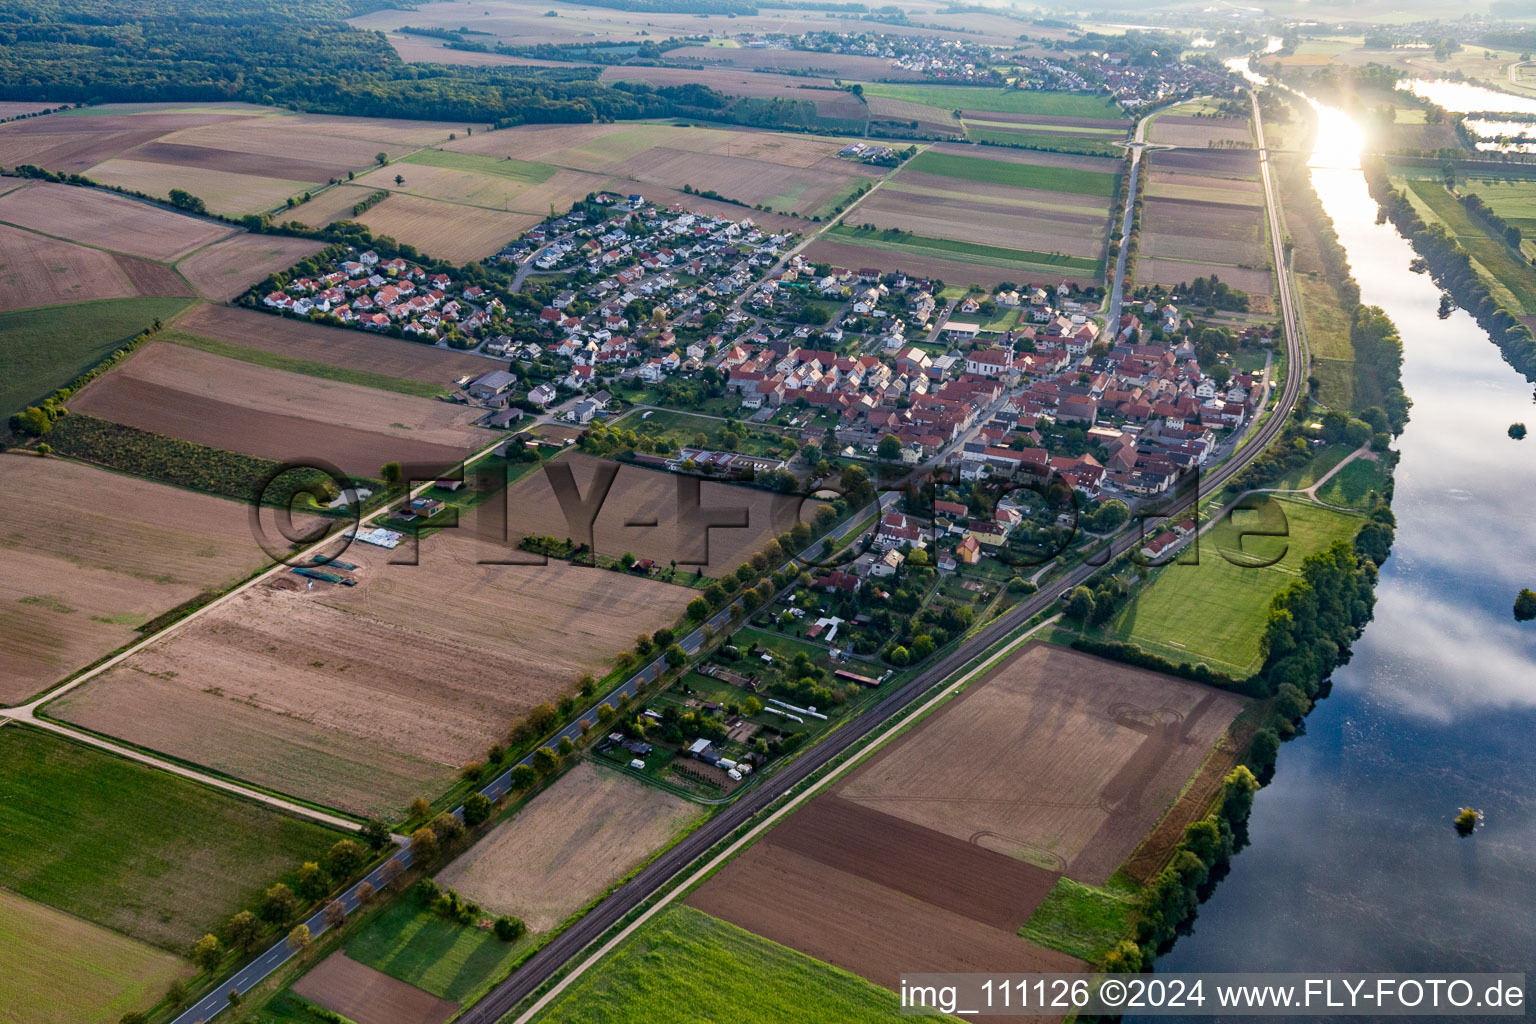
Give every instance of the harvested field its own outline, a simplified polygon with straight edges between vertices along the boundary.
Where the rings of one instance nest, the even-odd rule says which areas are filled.
[[[9,122],[0,126],[0,165],[11,166],[28,163],[56,171],[77,173],[177,129],[240,119],[240,114],[213,110],[191,113],[143,113],[130,115],[128,110],[82,112]]]
[[[1250,121],[1246,118],[1202,117],[1162,114],[1152,122],[1148,135],[1151,142],[1179,147],[1208,148],[1211,143],[1235,143],[1252,144],[1253,138]]]
[[[376,235],[387,235],[438,258],[460,263],[483,258],[497,251],[542,219],[541,215],[506,212],[439,202],[397,192],[356,218]]]
[[[133,257],[80,246],[29,231],[0,225],[0,311],[5,311],[97,299],[124,298],[141,295],[164,296],[190,296],[187,284],[169,267]]]
[[[644,81],[656,86],[700,84],[732,96],[807,100],[815,103],[819,116],[864,121],[867,109],[855,96],[835,85],[830,79],[793,77],[731,69],[708,70],[666,67],[617,66],[604,68],[600,81]]]
[[[841,797],[887,814],[1060,872],[1088,884],[1101,885],[1157,823],[1243,706],[1241,699],[1195,684],[1039,643],[1032,644],[865,764],[837,789]]]
[[[903,972],[1074,972],[1085,968],[1081,960],[1028,943],[1011,931],[985,925],[960,914],[911,897],[854,874],[831,867],[781,845],[759,841],[689,895],[686,904],[895,991]]]
[[[342,177],[355,166],[345,163],[325,162],[272,152],[234,150],[179,142],[155,141],[138,147],[127,154],[133,161],[172,165],[180,167],[314,183],[325,182],[334,177]],[[196,135],[194,130],[185,135]]]
[[[443,349],[347,329],[330,327],[236,307],[200,305],[177,320],[174,326],[180,331],[281,355],[447,387],[460,375],[483,373],[502,364],[498,361],[454,350]]]
[[[1040,189],[978,182],[961,183],[948,177],[904,170],[880,188],[880,192],[888,191],[948,199],[983,202],[1077,220],[1086,217],[1097,217],[1101,223],[1107,220],[1107,204],[1098,197]],[[878,193],[865,202],[878,197]]]
[[[132,199],[97,190],[45,182],[34,182],[0,197],[0,221],[92,246],[158,261],[173,261],[196,249],[234,233],[235,228],[167,211]]]
[[[626,172],[641,183],[674,187],[691,183],[695,189],[712,191],[752,205],[764,204],[779,212],[797,212],[804,216],[815,214],[844,196],[859,181],[879,175],[879,170],[829,156],[810,166],[773,164],[766,161],[656,147],[628,162]]]
[[[0,105],[0,118],[15,118],[55,108],[63,104],[49,101],[2,101]]]
[[[243,233],[205,248],[182,260],[177,268],[203,297],[221,302],[233,299],[270,274],[287,268],[324,248],[323,243],[306,239]]]
[[[1187,172],[1178,172],[1150,169],[1147,192],[1148,198],[1165,198],[1214,202],[1243,205],[1263,206],[1263,193],[1255,182],[1238,179],[1217,177]]]
[[[151,1006],[174,978],[189,979],[193,969],[179,957],[0,889],[0,960],[6,964],[6,984],[0,987],[0,1020],[36,1024],[117,1024],[123,1014]]]
[[[866,81],[883,79],[921,82],[926,77],[920,72],[891,67],[889,61],[879,57],[794,50],[737,48],[702,46],[684,46],[666,52],[665,59],[672,64],[701,64],[706,68],[723,65],[739,68],[808,71],[830,77]],[[817,26],[821,31],[837,31],[830,20]]]
[[[284,222],[294,221],[314,227],[323,227],[337,220],[354,218],[354,207],[377,190],[347,184],[335,186],[315,194],[313,198],[301,203],[282,215]]]
[[[166,164],[123,157],[109,160],[90,168],[87,173],[93,180],[166,199],[172,189],[180,188],[202,199],[210,211],[231,216],[270,211],[284,205],[289,197],[300,195],[317,183],[308,181],[239,173],[196,166]]]
[[[873,256],[871,247],[828,240],[824,237],[812,243],[805,251],[809,260],[847,267],[869,266],[872,259],[878,259],[882,269],[924,278],[936,278],[950,283],[976,284],[991,288],[1005,281],[1021,282],[1019,269],[887,251],[882,255]],[[1095,284],[1099,279],[1098,274],[1048,273],[1042,272],[1038,279],[1039,283],[1057,283],[1064,280],[1084,285]]]
[[[458,1003],[438,997],[348,958],[344,952],[336,951],[292,985],[292,990],[307,999],[359,1024],[442,1024],[459,1011]]]
[[[203,592],[227,587],[263,564],[263,556],[249,536],[248,509],[238,504],[62,460],[11,454],[0,456],[0,493],[26,497],[9,503],[0,514],[0,542],[8,568],[0,582],[0,701],[13,704],[138,637],[135,627]]]
[[[1095,259],[1103,256],[1106,216],[1101,212],[1084,215],[1030,213],[1026,209],[1002,204],[928,196],[916,197],[884,188],[862,201],[855,216],[859,224],[869,223],[881,229],[896,228],[924,236],[946,238],[1036,252],[1057,252]]]
[[[682,568],[702,567],[707,576],[716,576],[733,569],[804,516],[808,521],[817,503],[787,495],[619,464],[611,486],[592,524],[592,541],[598,554],[616,557],[626,552],[664,564],[675,559]],[[516,483],[509,492],[507,536],[515,539],[526,535],[572,537],[575,531],[562,510],[551,480],[566,465],[580,495],[589,496],[597,469],[615,464],[573,451],[543,472],[533,474]],[[689,517],[681,493],[694,484],[699,485],[698,509]],[[702,521],[711,518],[745,525],[705,529]]]
[[[1268,260],[1263,210],[1258,207],[1164,198],[1145,199],[1142,223],[1142,250],[1148,257],[1236,265],[1266,265]]]
[[[1158,258],[1143,254],[1137,261],[1134,274],[1137,285],[1159,284],[1171,288],[1186,284],[1201,276],[1209,277],[1214,274],[1229,285],[1253,296],[1269,296],[1273,291],[1273,279],[1270,270]]]
[[[573,67],[571,62],[544,60],[513,56],[499,53],[461,50],[448,47],[441,41],[432,38],[391,33],[386,37],[403,61],[414,63],[434,63],[447,65],[482,66],[508,66]]]
[[[940,155],[957,156],[1043,168],[1053,168],[1118,175],[1122,169],[1121,161],[1113,158],[1063,153],[1001,149],[994,147],[982,147],[960,143],[937,143],[929,151]]]
[[[622,573],[555,565],[480,564],[481,558],[502,557],[474,538],[474,522],[423,539],[417,565],[389,564],[410,554],[354,544],[340,557],[357,568],[354,588],[317,583],[312,591],[255,587],[68,696],[57,716],[287,792],[358,813],[396,815],[414,796],[440,788],[457,765],[476,758],[534,705],[558,698],[583,671],[603,672],[609,655],[629,645],[637,633],[673,623],[694,592]]]
[[[321,458],[350,475],[371,477],[388,461],[448,468],[489,437],[471,425],[479,412],[456,405],[260,367],[179,346],[154,342],[77,394],[69,405],[78,411],[142,429],[281,462],[301,458]]]
[[[870,119],[878,121],[918,122],[918,130],[942,134],[958,135],[963,133],[963,126],[954,118],[952,110],[900,99],[870,96],[866,100]]]
[[[1110,129],[1127,130],[1134,124],[1130,120],[1108,117],[1092,117],[1027,113],[1015,113],[999,111],[966,109],[961,112],[964,119],[1037,127],[1049,127],[1090,129],[1096,131]]]
[[[1150,158],[1150,165],[1154,170],[1175,171],[1184,171],[1199,175],[1256,180],[1258,173],[1258,162],[1257,151],[1250,149],[1177,149],[1153,152]]]
[[[704,811],[697,805],[613,771],[582,762],[441,872],[436,879],[497,914],[512,914],[523,919],[534,933],[548,931],[600,894],[659,849]]]
[[[974,147],[971,153],[952,152],[941,144],[916,155],[897,178],[908,171],[963,181],[972,181],[1013,187],[1048,190],[1077,195],[1102,197],[1106,211],[1119,169],[1117,162],[1105,158],[1007,149],[996,147]],[[1109,165],[1107,169],[1094,170],[1067,161],[1081,161],[1101,165]],[[1038,161],[1016,158],[1016,153],[1051,158]]]

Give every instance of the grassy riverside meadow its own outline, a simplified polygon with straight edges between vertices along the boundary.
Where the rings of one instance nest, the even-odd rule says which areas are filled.
[[[0,858],[0,887],[180,954],[239,910],[252,906],[264,889],[308,860],[318,860],[339,837],[336,832],[28,726],[0,727]]]
[[[1300,501],[1280,499],[1272,504],[1284,514],[1286,537],[1239,537],[1244,530],[1272,529],[1279,524],[1272,514],[1238,512],[1238,519],[1223,521],[1201,538],[1198,565],[1175,562],[1152,571],[1151,583],[1143,586],[1107,625],[1089,634],[1095,637],[1132,642],[1174,661],[1206,661],[1212,668],[1243,677],[1259,667],[1261,637],[1273,598],[1296,578],[1297,568],[1304,557],[1326,549],[1334,540],[1351,540],[1363,521],[1360,517]],[[1257,568],[1242,564],[1246,556],[1262,563],[1281,556],[1273,565]]]
[[[1484,225],[1474,218],[1446,188],[1442,181],[1416,177],[1407,179],[1406,183],[1420,215],[1429,223],[1440,222],[1481,268],[1491,290],[1498,298],[1501,289],[1510,297],[1504,302],[1519,313],[1536,314],[1536,273],[1501,239],[1492,237]]]
[[[79,302],[64,306],[47,307],[0,313],[0,335],[5,338],[5,372],[0,377],[0,419],[7,419],[13,414],[67,384],[158,319],[167,320],[192,302],[191,298],[136,297]]]
[[[674,1024],[716,1024],[723,1021],[832,1021],[860,1024],[889,1021],[898,1013],[898,996],[860,978],[693,909],[677,905],[661,912],[581,977],[535,1018],[541,1024],[631,1024],[638,1021],[668,1021]]]

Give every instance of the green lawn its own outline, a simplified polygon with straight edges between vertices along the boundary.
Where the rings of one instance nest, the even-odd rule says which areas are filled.
[[[0,314],[0,418],[9,418],[13,413],[48,396],[111,353],[158,318],[166,320],[195,300],[188,298],[154,298],[142,297],[81,302]]]
[[[440,997],[466,1004],[510,971],[514,962],[526,951],[531,939],[508,943],[496,938],[492,932],[459,924],[431,911],[412,893],[407,893],[367,921],[364,927],[343,942],[347,956]]]
[[[262,890],[306,861],[319,859],[340,836],[331,830],[272,811],[217,791],[27,726],[0,727],[0,887],[182,954],[204,932],[216,928],[242,907],[252,905]]]
[[[428,149],[411,154],[399,162],[441,167],[501,177],[529,184],[542,183],[554,175],[558,168],[549,164],[450,151]]]
[[[542,1024],[632,1024],[643,1021],[665,1021],[669,1024],[799,1024],[836,1021],[840,1024],[886,1024],[899,1018],[898,996],[853,975],[687,907],[678,905],[661,913],[580,978],[536,1018]]]
[[[1313,457],[1305,464],[1282,477],[1269,486],[1281,490],[1304,490],[1310,487],[1329,472],[1355,449],[1347,444],[1332,444],[1315,449]]]
[[[1068,270],[1083,274],[1097,275],[1102,272],[1102,261],[1056,253],[1040,253],[948,239],[940,239],[894,231],[871,230],[838,224],[827,232],[827,237],[862,246],[917,256],[934,257],[1009,269],[1050,273]]]
[[[1301,295],[1307,340],[1313,357],[1353,361],[1353,351],[1350,336],[1350,323],[1339,304],[1337,296],[1330,284],[1321,277],[1303,274],[1296,277]]]
[[[1096,889],[1063,876],[1020,930],[1020,936],[1096,964],[1118,941],[1135,936],[1131,926],[1137,890],[1134,884],[1112,877],[1105,887]]]
[[[705,446],[719,448],[728,447],[721,436],[730,424],[722,419],[665,409],[633,411],[615,423],[615,427],[661,438],[678,447],[695,445],[699,433],[706,435]],[[768,456],[782,449],[782,443],[776,435],[767,435],[757,432],[756,428],[737,424],[736,431],[741,439],[729,449],[745,454]]]
[[[991,87],[911,84],[867,83],[862,86],[864,95],[924,104],[947,110],[964,109],[1030,115],[1066,116],[1096,118],[1123,118],[1124,112],[1106,96],[1099,94],[1023,91]]]
[[[429,398],[438,397],[446,393],[444,388],[426,382],[404,379],[363,370],[333,366],[326,363],[307,360],[175,330],[167,330],[157,336],[157,340],[169,342],[261,366],[329,380],[354,384],[386,391]]]
[[[147,1009],[161,997],[172,979],[191,975],[191,966],[178,957],[0,889],[0,963],[4,964],[4,984],[0,984],[0,1021],[30,1024],[115,1024],[125,1012]]]
[[[1163,568],[1104,630],[1113,638],[1133,642],[1175,661],[1206,662],[1213,668],[1243,676],[1258,668],[1261,635],[1272,598],[1297,577],[1301,560],[1339,539],[1352,539],[1362,519],[1299,501],[1275,500],[1285,517],[1286,537],[1245,537],[1238,547],[1241,530],[1269,529],[1279,518],[1255,512],[1240,512],[1202,537],[1198,565],[1172,564]],[[1283,551],[1283,557],[1272,566],[1251,568],[1244,555],[1266,561]]]
[[[1031,131],[1013,131],[1005,129],[981,126],[974,122],[966,122],[966,137],[972,141],[1004,146],[1067,152],[1099,156],[1119,156],[1124,152],[1123,148],[1109,138],[1079,134],[1068,130],[1060,132],[1039,130]],[[1123,132],[1115,131],[1113,138],[1124,136]]]
[[[335,1018],[326,1015],[326,1011],[305,999],[288,990],[284,990],[265,1003],[258,1014],[254,1019],[257,1024],[332,1024]]]
[[[964,180],[1098,196],[1108,199],[1113,193],[1117,175],[1106,172],[1083,171],[1064,167],[1044,166],[930,151],[919,154],[907,163],[903,169]]]
[[[1413,192],[1448,228],[1477,263],[1511,294],[1523,313],[1536,314],[1536,270],[1519,260],[1502,240],[1492,237],[1482,223],[1471,216],[1439,181],[1426,179],[1408,179],[1407,183]]]
[[[1371,491],[1383,492],[1388,482],[1388,475],[1380,463],[1361,457],[1348,464],[1316,492],[1318,500],[1331,505],[1364,508],[1368,505],[1367,498]]]

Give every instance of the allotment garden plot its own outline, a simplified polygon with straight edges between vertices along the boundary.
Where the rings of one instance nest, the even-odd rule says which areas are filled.
[[[62,460],[0,454],[0,492],[16,497],[0,513],[0,543],[8,569],[0,579],[0,702],[16,703],[139,637],[136,628],[202,593],[225,588],[261,566],[264,558],[250,536],[246,506]]]
[[[291,794],[359,813],[395,815],[416,796],[441,790],[459,766],[477,758],[535,705],[569,692],[582,672],[604,673],[610,655],[630,645],[637,634],[673,624],[695,592],[630,574],[553,563],[547,566],[482,564],[482,558],[506,559],[508,551],[484,549],[467,514],[462,527],[423,538],[416,565],[389,564],[408,554],[354,543],[327,572],[350,585],[285,573],[232,599],[49,707],[49,714]]]

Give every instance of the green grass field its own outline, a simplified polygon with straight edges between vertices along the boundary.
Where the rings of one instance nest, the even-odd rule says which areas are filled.
[[[1383,492],[1389,480],[1388,474],[1379,462],[1361,457],[1354,460],[1342,469],[1316,492],[1318,500],[1331,505],[1344,506],[1365,509],[1368,505],[1367,499],[1371,491]]]
[[[1020,930],[1020,935],[1038,944],[1059,950],[1093,963],[1097,962],[1120,941],[1135,933],[1130,926],[1138,890],[1135,884],[1113,876],[1103,888],[1090,887],[1063,876]]]
[[[176,330],[167,330],[157,336],[157,340],[164,341],[261,366],[329,380],[354,384],[386,391],[435,399],[446,393],[445,389],[426,382],[404,379],[362,370],[334,366],[326,363],[307,360]]]
[[[412,894],[405,895],[368,920],[364,927],[345,940],[344,948],[349,957],[442,998],[468,1003],[509,972],[514,962],[525,952],[532,939],[509,943],[496,938],[491,932],[460,924],[434,913]]]
[[[1069,168],[1041,166],[946,153],[937,153],[930,150],[920,153],[906,164],[905,170],[971,181],[1099,196],[1107,198],[1113,194],[1116,175],[1105,172],[1082,171]]]
[[[1303,274],[1295,277],[1301,294],[1307,341],[1313,357],[1353,361],[1353,351],[1350,339],[1350,323],[1339,304],[1336,294],[1330,284],[1322,278]]]
[[[1109,138],[1076,134],[1070,132],[1052,133],[1045,131],[1015,131],[979,126],[974,122],[966,122],[966,138],[979,143],[989,143],[1000,146],[1068,152],[1096,156],[1119,156],[1124,149],[1111,140],[1125,134],[1117,131]]]
[[[328,1012],[288,990],[284,990],[265,1003],[253,1020],[261,1024],[332,1024],[334,1018],[326,1015]]]
[[[1104,631],[1116,639],[1131,641],[1175,661],[1206,662],[1213,668],[1244,676],[1257,668],[1261,636],[1271,599],[1296,578],[1301,559],[1340,539],[1351,539],[1362,523],[1359,517],[1297,501],[1275,500],[1285,516],[1286,537],[1247,537],[1239,544],[1238,532],[1270,527],[1271,519],[1256,512],[1239,513],[1201,538],[1198,565],[1171,564],[1159,570],[1152,583],[1141,590]],[[1273,565],[1257,569],[1244,564],[1244,554],[1265,561],[1284,550],[1284,556]]]
[[[4,983],[0,985],[0,1021],[23,1024],[115,1024],[125,1012],[147,1009],[159,999],[173,978],[191,976],[191,966],[176,956],[0,889],[0,963],[4,964]]]
[[[0,885],[22,895],[178,953],[257,898],[262,890],[306,861],[319,859],[340,836],[332,831],[33,728],[8,725],[0,730]]]
[[[1312,458],[1305,464],[1277,480],[1269,486],[1279,490],[1304,490],[1310,487],[1329,472],[1354,450],[1351,446],[1344,444],[1333,444],[1316,449]]]
[[[48,396],[53,390],[65,385],[158,319],[166,320],[195,300],[188,298],[139,297],[82,302],[0,314],[0,404],[0,418],[9,418],[13,413]]]
[[[962,109],[1029,115],[1065,116],[1095,118],[1122,118],[1124,112],[1106,96],[1097,94],[1023,91],[991,87],[912,84],[867,83],[862,86],[865,95],[925,104],[947,110]]]
[[[1059,273],[1064,270],[1086,275],[1099,275],[1102,271],[1102,261],[1086,258],[1011,249],[961,241],[914,235],[903,232],[894,234],[879,229],[871,230],[839,224],[828,231],[826,237],[858,245],[916,256],[933,257],[1030,272]]]
[[[557,168],[550,164],[531,162],[514,159],[499,159],[494,157],[446,150],[426,149],[403,158],[399,162],[448,168],[501,177],[529,184],[537,184],[546,181],[556,173]]]
[[[1438,180],[1414,178],[1406,181],[1416,197],[1442,221],[1477,263],[1511,294],[1523,313],[1536,315],[1536,270],[1519,260],[1502,240],[1492,237],[1482,223],[1471,216]]]
[[[665,1021],[669,1024],[801,1024],[825,1021],[846,1024],[885,1024],[899,1018],[898,996],[855,976],[692,909],[681,905],[664,911],[629,938],[619,949],[589,970],[536,1018],[541,1024],[632,1024],[639,1021]]]

